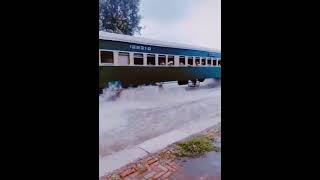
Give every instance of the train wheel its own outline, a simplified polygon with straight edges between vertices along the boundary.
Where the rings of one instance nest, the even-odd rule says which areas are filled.
[[[100,87],[98,93],[99,91],[99,95],[103,93],[103,89],[101,88]]]
[[[204,82],[205,79],[198,79],[199,82]]]
[[[129,85],[125,83],[121,83],[121,87],[125,89],[129,87]]]
[[[178,85],[184,85],[188,84],[188,81],[178,81]]]
[[[197,80],[190,80],[192,81],[188,82],[188,87],[196,87],[197,83]]]
[[[157,84],[155,85],[162,89],[163,87],[163,82],[159,82],[154,84]]]
[[[139,87],[138,86],[137,84],[130,84],[130,87],[135,88]]]

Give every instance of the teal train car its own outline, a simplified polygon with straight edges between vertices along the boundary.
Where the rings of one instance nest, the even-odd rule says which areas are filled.
[[[201,82],[208,78],[221,79],[221,53],[207,48],[200,47],[176,43],[171,43],[143,38],[104,32],[99,32],[99,91],[113,84],[117,84],[124,88],[132,86],[135,87],[139,85],[152,84],[170,81],[177,81],[179,85],[184,85],[190,82],[192,83]]]

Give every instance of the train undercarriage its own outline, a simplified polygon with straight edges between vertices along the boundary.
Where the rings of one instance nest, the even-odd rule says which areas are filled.
[[[140,84],[130,84],[119,81],[109,81],[105,89],[107,89],[111,91],[115,91],[120,93],[123,89],[132,88],[136,88],[139,86],[158,86],[159,88],[163,88],[163,84],[169,82],[156,82]],[[177,81],[178,85],[188,85],[189,88],[192,88],[199,87],[201,82],[204,82],[205,79],[197,79],[193,80]],[[99,94],[101,94],[103,93],[103,89],[101,87],[99,90]]]
[[[163,83],[174,82],[172,81],[178,82],[178,85],[187,85],[190,87],[197,87],[200,83],[209,78],[220,79],[221,75],[220,71],[220,67],[142,67],[110,66],[103,66],[99,68],[99,88],[101,93],[103,89],[119,89],[134,88],[139,86],[148,85],[163,87],[162,86]]]

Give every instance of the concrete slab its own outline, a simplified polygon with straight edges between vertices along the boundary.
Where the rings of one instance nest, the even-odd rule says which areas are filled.
[[[189,136],[200,132],[221,122],[220,114],[219,116],[213,117],[212,118],[212,119],[205,121],[195,121],[184,126],[178,129],[179,132],[188,134]]]
[[[140,158],[141,158],[148,154],[147,153],[141,149],[137,147],[135,147],[121,151],[118,152],[105,157],[99,158],[99,177],[100,177],[106,174],[122,167]]]
[[[169,145],[184,139],[194,134],[200,133],[202,131],[217,124],[220,120],[220,116],[208,121],[203,121],[195,122],[197,121],[188,124],[178,129],[165,134],[161,135],[157,137],[146,141],[137,146],[145,150],[150,153],[154,153],[163,149]]]
[[[152,139],[148,140],[143,143],[137,146],[145,150],[150,153],[154,153],[163,149],[169,145],[176,142],[189,136],[189,134],[181,131],[175,130],[168,133],[164,134]]]

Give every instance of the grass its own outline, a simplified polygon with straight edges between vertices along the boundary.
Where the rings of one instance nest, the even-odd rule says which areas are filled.
[[[180,143],[177,144],[177,148],[176,155],[179,157],[195,157],[200,156],[206,153],[214,150],[217,151],[217,148],[213,145],[212,140],[205,136],[199,136],[187,141]]]

